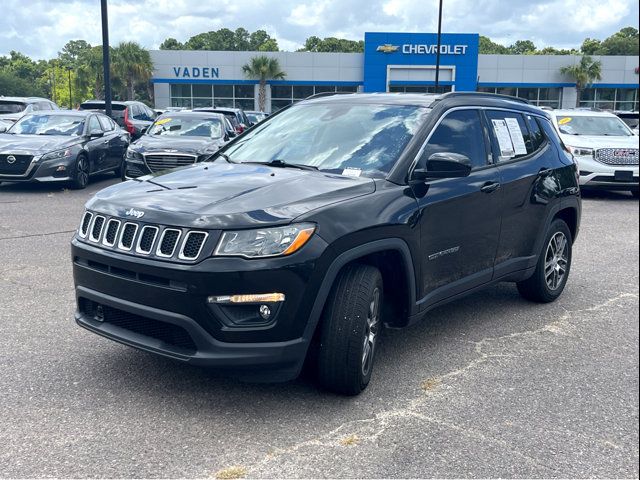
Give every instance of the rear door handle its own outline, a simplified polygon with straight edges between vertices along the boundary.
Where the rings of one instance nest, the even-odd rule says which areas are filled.
[[[500,183],[496,182],[487,182],[481,187],[480,191],[484,193],[491,193],[499,189],[501,185]]]

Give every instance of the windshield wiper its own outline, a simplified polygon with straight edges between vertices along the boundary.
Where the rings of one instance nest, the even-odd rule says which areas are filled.
[[[263,165],[280,168],[296,168],[304,170],[312,170],[316,171],[320,169],[316,166],[301,164],[294,163],[290,163],[280,159],[274,159],[268,162],[242,162],[242,163]]]

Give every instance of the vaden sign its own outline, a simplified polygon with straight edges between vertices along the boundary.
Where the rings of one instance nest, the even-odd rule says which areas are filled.
[[[180,66],[178,67],[173,67],[173,71],[176,78],[210,78],[214,79],[219,78],[219,67],[192,67]]]

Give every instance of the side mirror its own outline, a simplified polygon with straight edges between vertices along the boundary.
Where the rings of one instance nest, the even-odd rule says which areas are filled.
[[[140,135],[142,135],[146,134],[149,129],[150,126],[147,126],[143,127],[140,131]]]
[[[458,178],[467,177],[470,173],[472,169],[472,164],[469,158],[464,155],[451,152],[439,152],[431,155],[427,161],[426,168],[422,169],[415,169],[412,176],[412,180],[424,180],[432,178]]]
[[[94,129],[89,132],[89,137],[92,138],[99,138],[104,136],[104,132],[101,130]]]

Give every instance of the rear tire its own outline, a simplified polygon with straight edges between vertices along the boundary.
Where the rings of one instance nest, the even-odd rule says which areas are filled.
[[[76,160],[73,170],[73,177],[71,183],[71,187],[74,189],[85,189],[89,182],[90,168],[88,158],[84,155],[79,155]]]
[[[572,258],[572,235],[566,223],[560,219],[556,219],[551,224],[546,235],[534,274],[529,278],[516,284],[519,292],[526,300],[542,303],[549,303],[554,301],[561,295],[569,276]]]
[[[377,343],[383,325],[380,316],[383,298],[383,286],[382,277],[378,269],[372,266],[360,264],[353,264],[345,267],[336,280],[326,306],[322,321],[318,354],[318,379],[323,387],[334,392],[347,395],[356,395],[366,388],[371,378]]]

